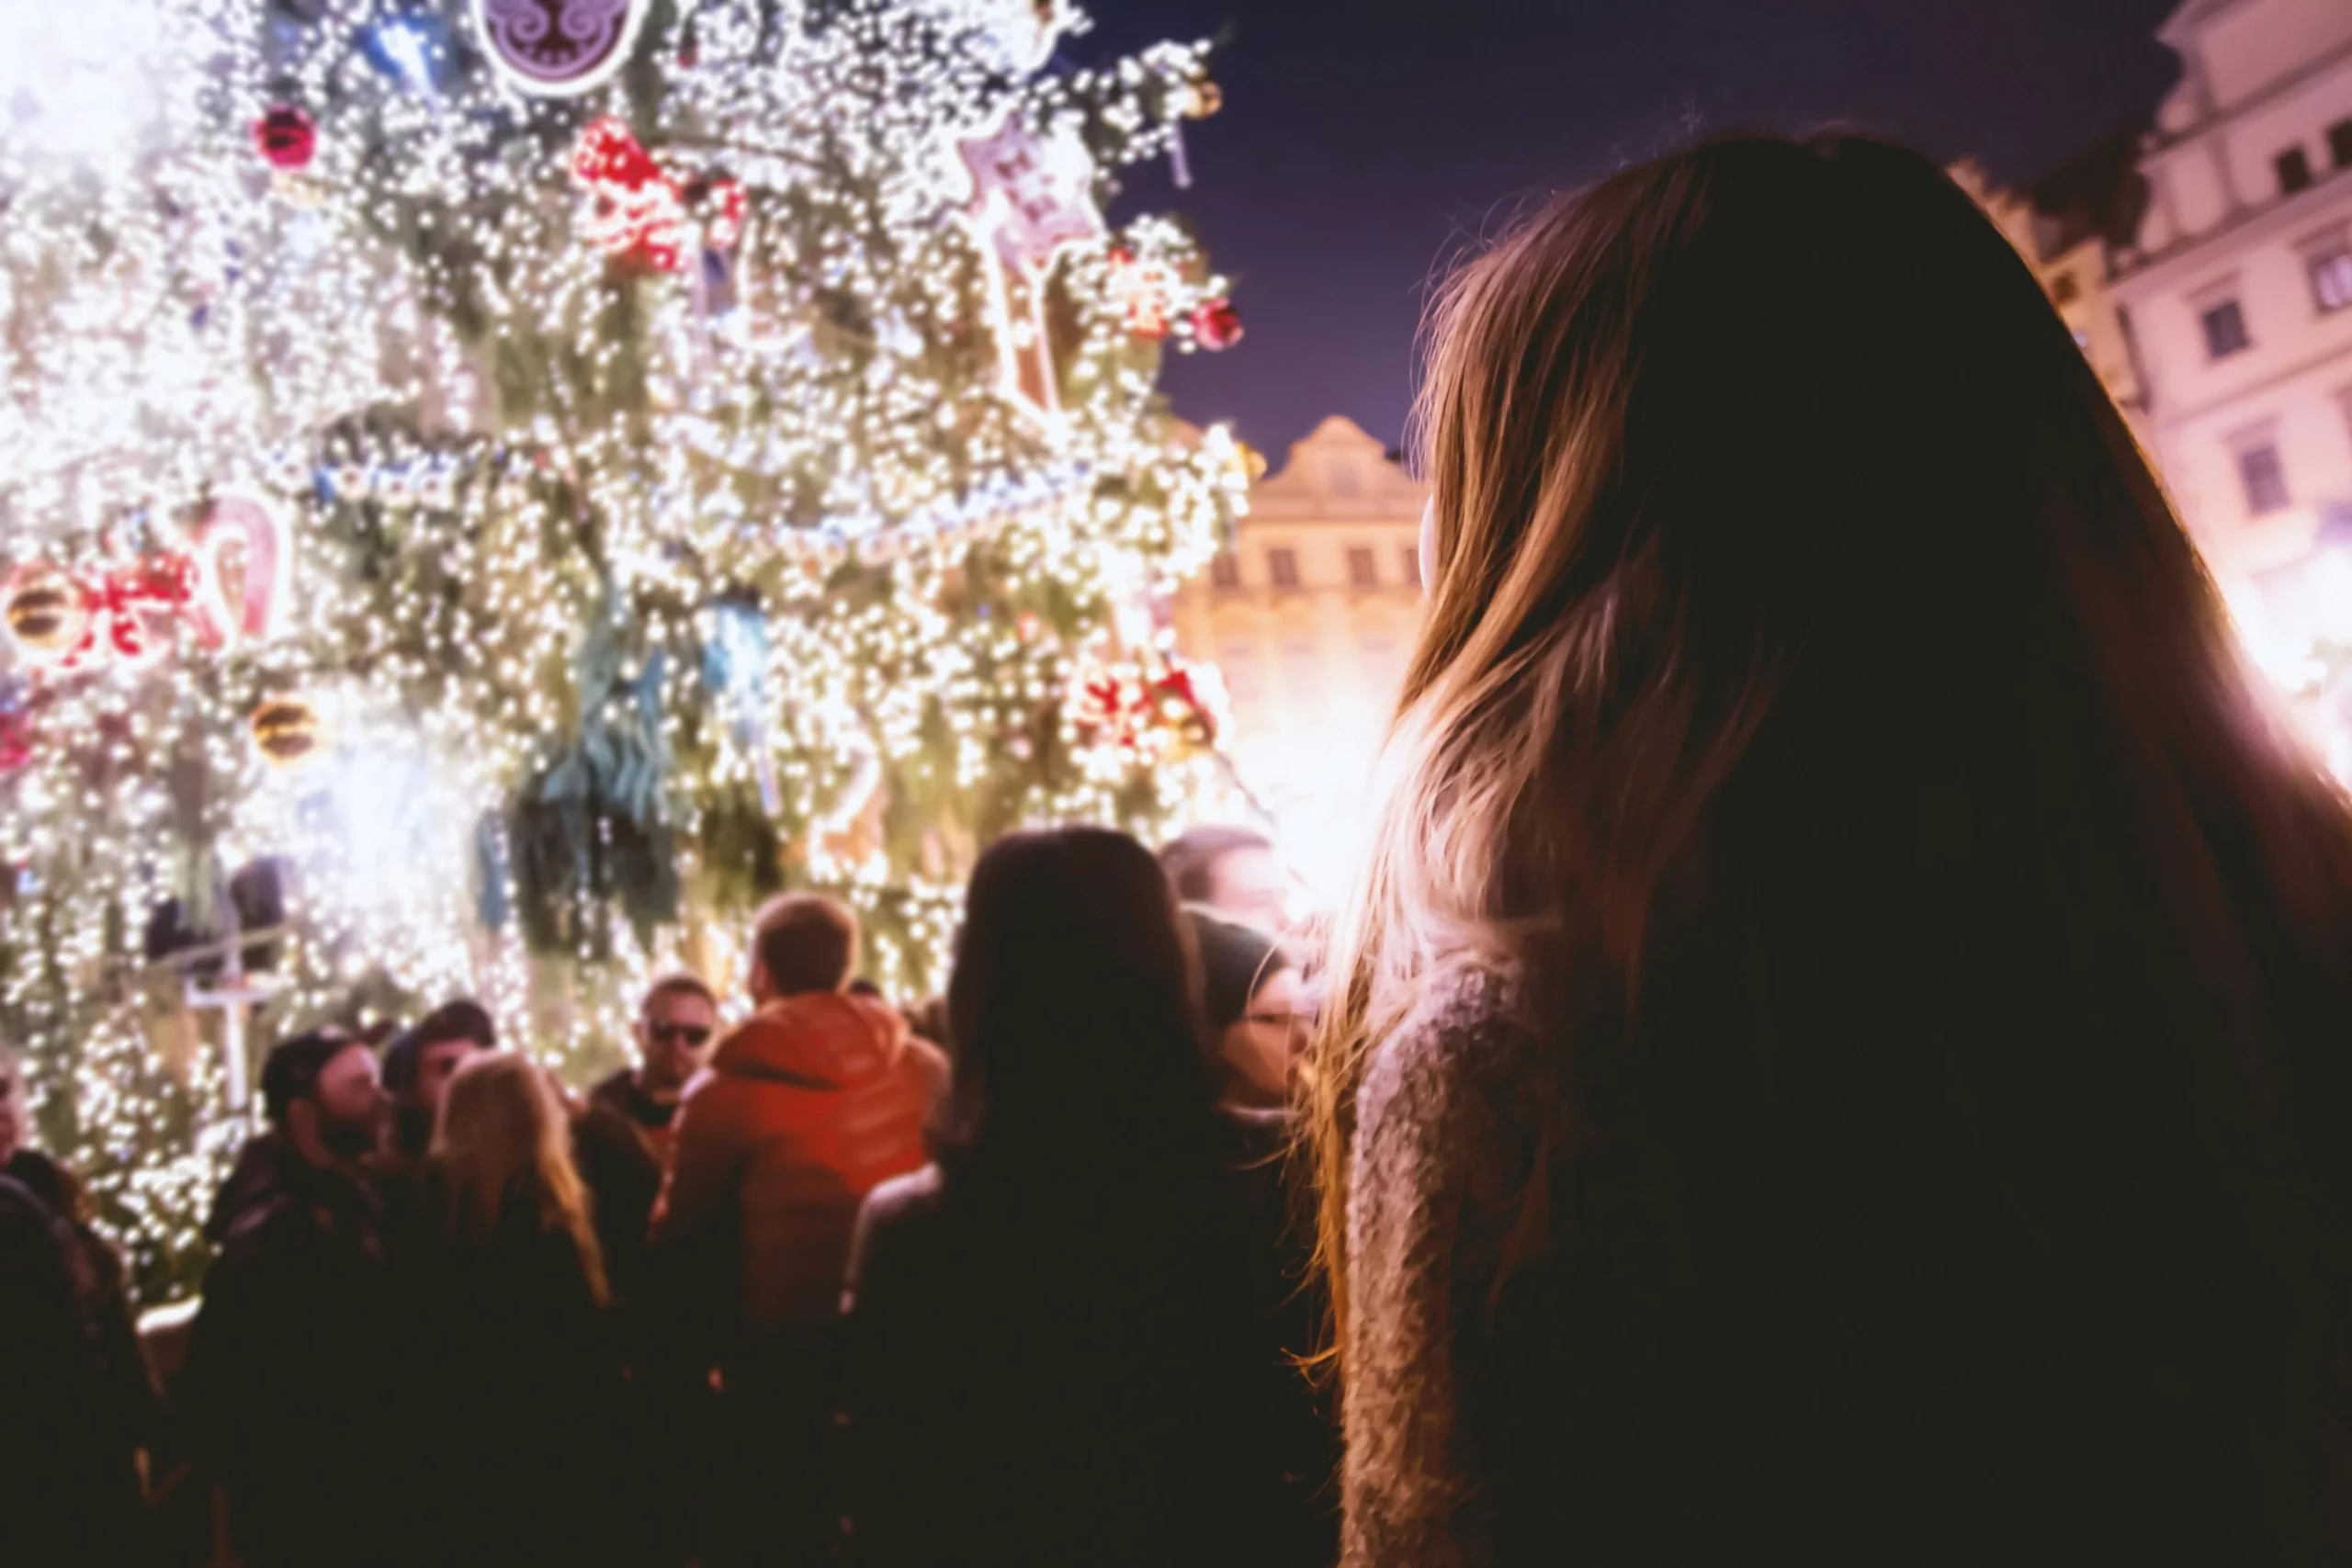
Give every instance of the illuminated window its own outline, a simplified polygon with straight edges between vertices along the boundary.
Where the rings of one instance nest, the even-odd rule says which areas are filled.
[[[2352,254],[2340,243],[2313,254],[2309,261],[2309,273],[2315,301],[2322,312],[2332,312],[2352,303]]]
[[[1240,588],[1241,581],[1238,559],[1232,553],[1222,551],[1213,558],[1211,565],[1211,582],[1214,589],[1220,591],[1232,591]]]
[[[1274,547],[1268,550],[1267,558],[1270,583],[1277,590],[1295,590],[1301,586],[1296,551],[1290,547]]]
[[[2281,194],[2291,194],[2308,187],[2312,182],[2312,173],[2305,148],[2299,146],[2280,152],[2273,161]]]
[[[2236,463],[2250,515],[2259,516],[2287,508],[2290,500],[2279,454],[2275,445],[2267,442],[2240,448],[2236,455]]]
[[[2239,302],[2233,299],[2218,303],[2203,310],[2200,320],[2204,338],[2210,357],[2218,360],[2249,347],[2250,340]]]
[[[1373,589],[1378,587],[1378,576],[1374,550],[1367,547],[1350,547],[1347,552],[1348,570],[1351,587],[1359,590]]]
[[[1403,581],[1411,588],[1419,589],[1422,585],[1419,547],[1415,545],[1406,545],[1400,551]]]

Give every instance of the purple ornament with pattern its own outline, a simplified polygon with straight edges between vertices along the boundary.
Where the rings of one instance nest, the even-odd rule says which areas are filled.
[[[627,61],[647,0],[474,0],[477,21],[490,57],[511,85],[534,96],[562,96],[588,92],[606,80]]]

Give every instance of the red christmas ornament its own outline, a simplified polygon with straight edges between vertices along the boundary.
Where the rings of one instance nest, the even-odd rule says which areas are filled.
[[[252,134],[256,149],[275,169],[290,172],[304,168],[313,158],[316,143],[315,125],[311,116],[298,106],[275,106],[253,124]]]
[[[1202,348],[1214,352],[1229,348],[1241,340],[1244,331],[1240,317],[1229,299],[1220,297],[1204,301],[1194,308],[1190,319],[1193,339]]]

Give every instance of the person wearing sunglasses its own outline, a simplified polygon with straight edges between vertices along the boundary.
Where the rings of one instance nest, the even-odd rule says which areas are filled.
[[[692,973],[678,972],[658,978],[647,991],[633,1028],[639,1061],[614,1073],[593,1088],[574,1130],[576,1160],[594,1199],[596,1224],[615,1299],[627,1303],[641,1280],[651,1210],[660,1190],[679,1105],[687,1084],[705,1065],[717,1028],[717,1004],[711,987]]]

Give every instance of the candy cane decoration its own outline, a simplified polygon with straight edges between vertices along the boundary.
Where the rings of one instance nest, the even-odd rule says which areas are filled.
[[[192,606],[200,638],[207,647],[266,640],[280,630],[291,599],[294,540],[273,508],[258,496],[243,491],[219,492],[190,542],[195,572]],[[221,570],[223,555],[233,541],[243,547],[241,602],[232,607],[228,601]]]

